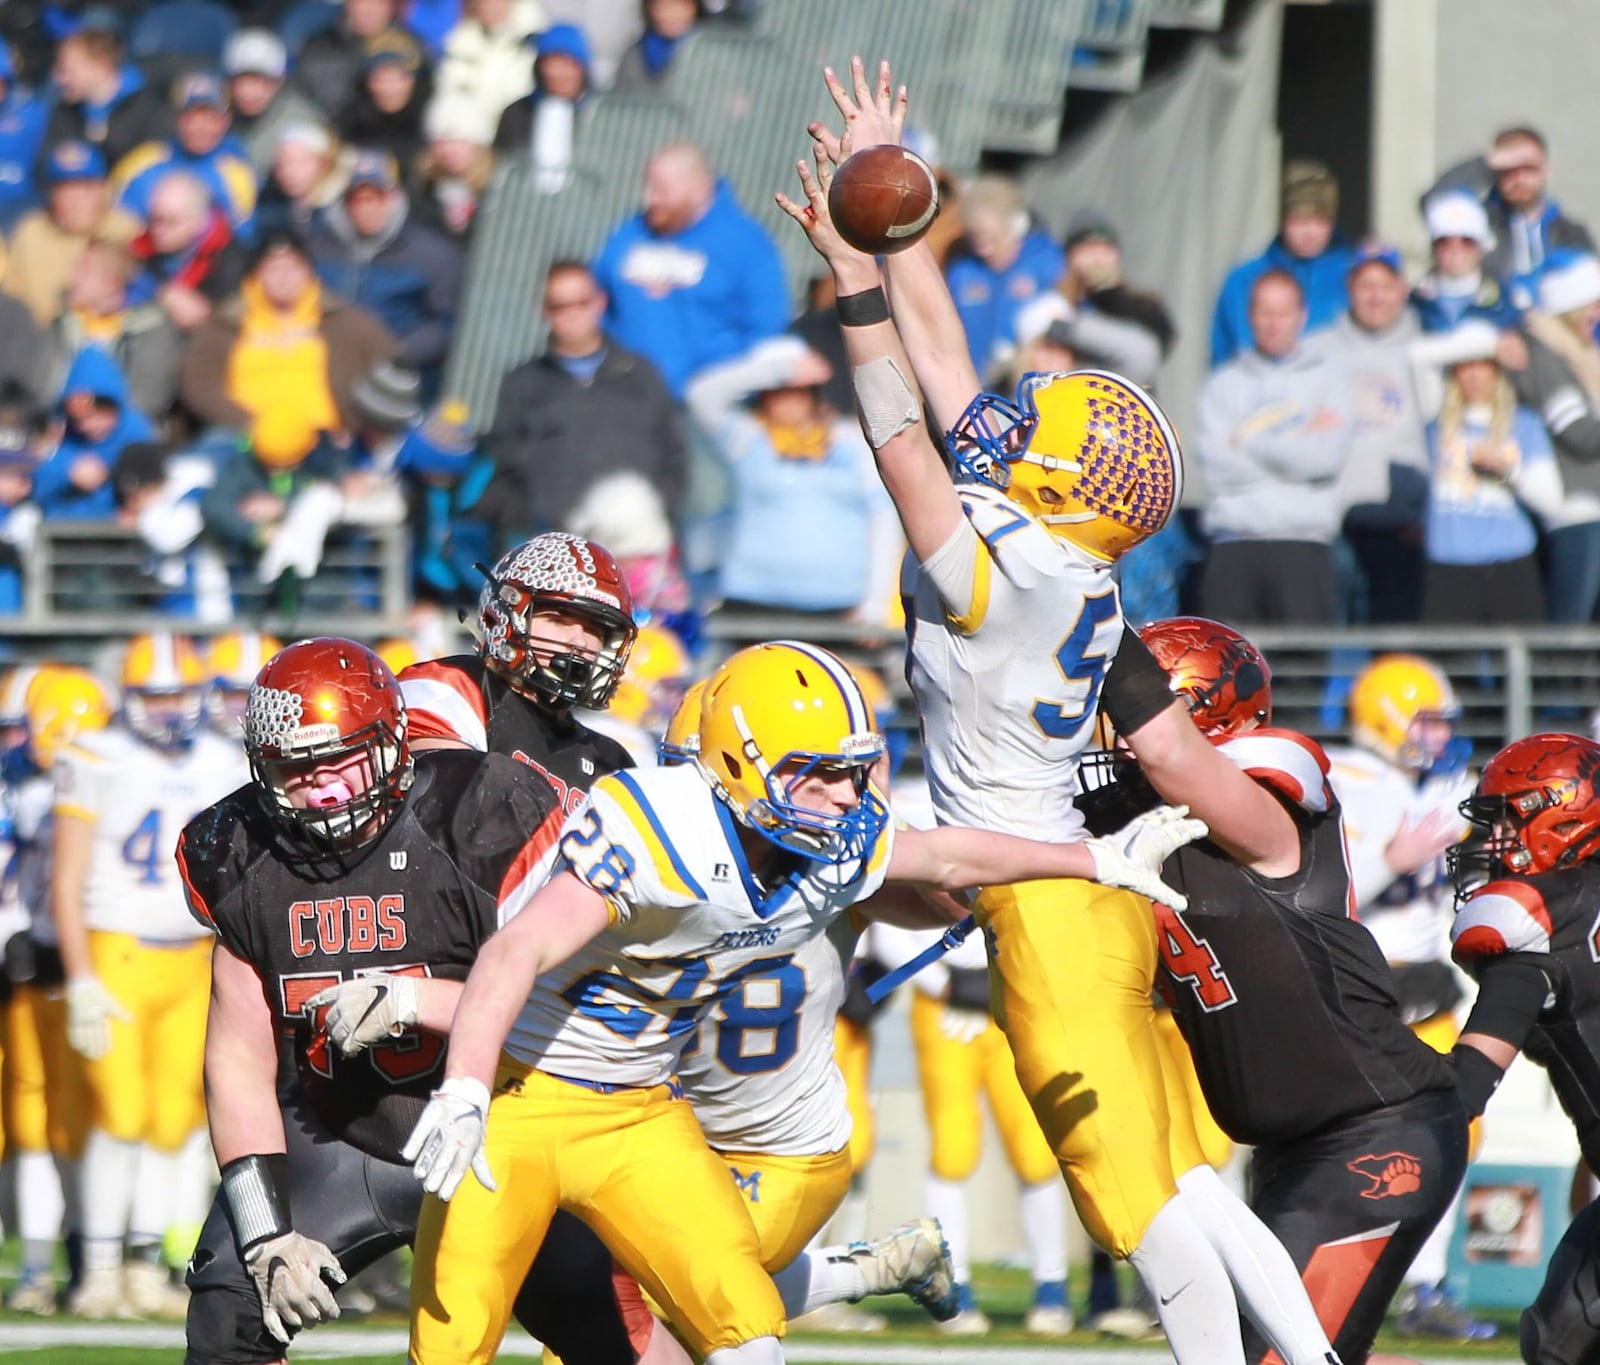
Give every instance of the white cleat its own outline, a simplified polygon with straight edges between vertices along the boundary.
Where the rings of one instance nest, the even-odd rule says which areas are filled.
[[[973,1307],[958,1311],[953,1317],[936,1323],[936,1330],[943,1335],[959,1337],[974,1337],[987,1335],[992,1327],[991,1321],[981,1309]]]
[[[1065,1337],[1074,1330],[1075,1320],[1070,1309],[1060,1305],[1036,1305],[1031,1307],[1026,1317],[1024,1327],[1027,1334],[1043,1337]]]
[[[122,1267],[85,1270],[80,1287],[69,1296],[67,1310],[71,1315],[89,1320],[129,1320],[138,1316],[124,1298]]]
[[[957,1289],[949,1249],[937,1219],[925,1218],[914,1220],[873,1241],[853,1243],[848,1252],[866,1282],[868,1294],[906,1293],[940,1323],[953,1318],[958,1310]]]
[[[837,1302],[824,1305],[791,1321],[790,1327],[803,1330],[859,1334],[885,1332],[890,1323],[884,1315],[872,1312],[850,1303]]]
[[[1161,1337],[1160,1323],[1144,1309],[1129,1305],[1108,1310],[1090,1319],[1087,1325],[1090,1330],[1106,1335],[1130,1341],[1146,1341]]]
[[[157,1262],[133,1261],[124,1266],[122,1291],[126,1306],[141,1318],[169,1321],[183,1321],[187,1318],[189,1291],[173,1283],[165,1266]]]
[[[42,1317],[54,1317],[58,1310],[57,1287],[47,1275],[35,1275],[21,1280],[7,1297],[5,1303],[6,1311]]]

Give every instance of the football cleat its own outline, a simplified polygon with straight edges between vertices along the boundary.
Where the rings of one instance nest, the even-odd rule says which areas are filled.
[[[25,1274],[6,1297],[4,1302],[7,1312],[43,1317],[52,1317],[58,1312],[58,1292],[55,1284],[46,1274]]]
[[[85,1269],[81,1285],[68,1297],[67,1310],[71,1315],[88,1320],[129,1320],[137,1317],[137,1313],[125,1300],[123,1290],[123,1277],[122,1266]]]
[[[1442,1287],[1419,1285],[1407,1296],[1403,1308],[1393,1322],[1397,1331],[1410,1335],[1429,1336],[1452,1341],[1479,1341],[1491,1339],[1499,1333],[1495,1324],[1474,1318]]]
[[[978,1306],[970,1284],[960,1284],[957,1289],[958,1310],[954,1316],[936,1324],[936,1329],[941,1335],[964,1337],[986,1336],[992,1329],[992,1322]]]
[[[945,1322],[955,1317],[960,1308],[950,1252],[938,1220],[924,1217],[905,1224],[872,1241],[852,1243],[848,1250],[871,1295],[901,1293],[908,1295],[938,1321]]]
[[[125,1305],[139,1317],[167,1321],[185,1321],[188,1311],[189,1291],[173,1283],[166,1267],[157,1261],[131,1260],[123,1269],[122,1292]]]
[[[1076,1324],[1070,1309],[1062,1305],[1042,1305],[1036,1304],[1029,1309],[1024,1322],[1024,1330],[1031,1335],[1045,1337],[1062,1337],[1072,1333]]]

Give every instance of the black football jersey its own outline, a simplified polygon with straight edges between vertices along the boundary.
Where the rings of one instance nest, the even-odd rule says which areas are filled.
[[[1256,730],[1220,745],[1221,751],[1281,799],[1300,832],[1301,865],[1293,876],[1273,880],[1241,866],[1209,840],[1181,848],[1165,865],[1163,877],[1189,899],[1186,911],[1156,906],[1164,989],[1190,1048],[1203,1091],[1218,1125],[1237,1141],[1258,1145],[1299,1138],[1347,1116],[1363,1114],[1454,1083],[1447,1061],[1415,1037],[1402,1021],[1388,965],[1368,931],[1355,920],[1339,808],[1326,780],[1327,760],[1314,741],[1285,730]]]
[[[442,1073],[446,1039],[418,1028],[347,1059],[304,1007],[311,996],[346,979],[380,971],[464,980],[482,944],[544,877],[563,820],[548,785],[529,769],[502,756],[447,750],[418,755],[414,786],[375,839],[341,859],[317,852],[273,817],[255,784],[242,787],[192,820],[180,837],[176,854],[192,913],[216,931],[224,946],[258,971],[280,1035],[288,1035],[307,1098],[331,1130],[372,1156],[393,1162]]]
[[[1476,977],[1486,977],[1497,961],[1516,955],[1535,955],[1550,984],[1550,995],[1522,1050],[1547,1070],[1557,1097],[1574,1124],[1585,1157],[1595,1169],[1600,1169],[1600,866],[1582,865],[1541,875],[1495,879],[1474,893],[1458,911],[1451,933],[1455,960]]]
[[[456,740],[472,748],[510,756],[542,773],[551,782],[566,814],[578,809],[596,777],[633,765],[632,759],[619,743],[584,726],[568,712],[554,712],[519,695],[476,656],[460,655],[414,664],[399,674],[413,739],[438,738]]]

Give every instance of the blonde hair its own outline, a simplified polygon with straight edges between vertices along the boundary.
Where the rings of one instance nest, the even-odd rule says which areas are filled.
[[[1488,437],[1494,444],[1502,444],[1510,439],[1513,417],[1516,407],[1516,397],[1509,381],[1502,372],[1498,378],[1492,402]],[[1441,445],[1459,437],[1465,422],[1466,402],[1459,382],[1453,372],[1446,378],[1443,402],[1438,420]]]

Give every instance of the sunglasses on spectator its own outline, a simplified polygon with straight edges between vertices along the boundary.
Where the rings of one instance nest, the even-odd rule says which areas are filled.
[[[547,299],[545,306],[547,312],[565,311],[590,306],[598,301],[598,294],[590,294],[579,298],[565,299]]]

